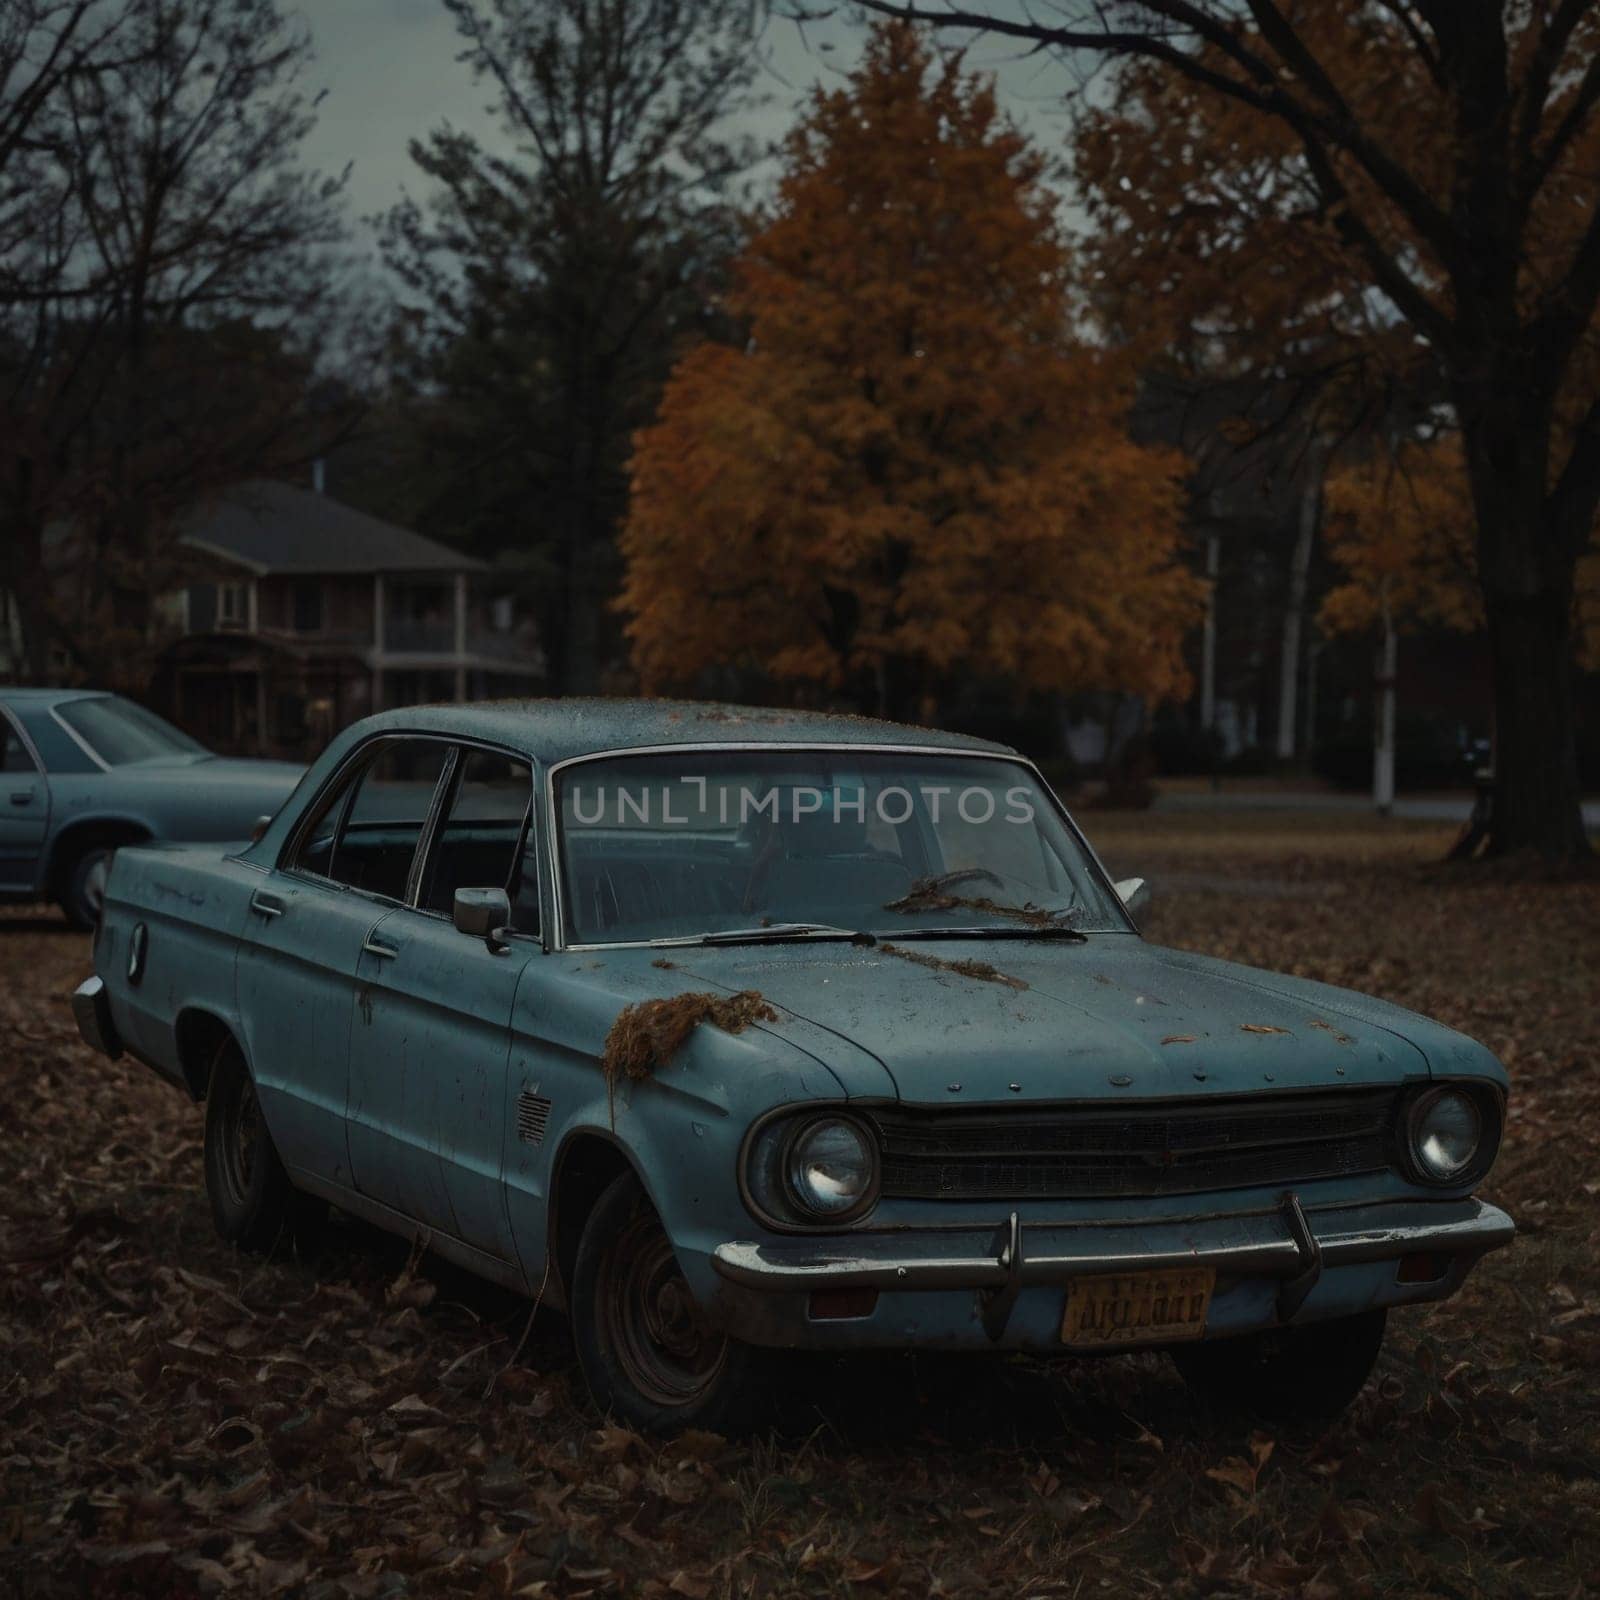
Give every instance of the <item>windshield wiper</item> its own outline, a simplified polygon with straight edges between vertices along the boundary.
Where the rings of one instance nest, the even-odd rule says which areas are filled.
[[[1039,939],[1064,939],[1070,942],[1087,942],[1086,933],[1061,923],[1029,924],[1002,923],[990,926],[928,927],[910,927],[894,930],[892,937],[895,942],[918,939],[955,938],[1010,939],[1018,940]]]
[[[702,935],[690,942],[702,945],[738,943],[771,943],[804,940],[842,940],[869,945],[877,942],[872,934],[846,928],[823,924],[797,922],[773,924],[740,929],[720,930]]]

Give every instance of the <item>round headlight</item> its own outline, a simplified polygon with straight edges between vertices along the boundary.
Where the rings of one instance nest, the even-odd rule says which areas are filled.
[[[823,1118],[803,1125],[796,1133],[788,1150],[787,1175],[792,1197],[804,1211],[823,1219],[840,1219],[863,1207],[871,1198],[876,1177],[876,1148],[866,1129],[854,1121],[841,1118]]]
[[[1456,1089],[1442,1089],[1418,1102],[1411,1120],[1411,1140],[1413,1157],[1421,1174],[1435,1182],[1448,1182],[1466,1171],[1475,1162],[1483,1137],[1483,1118],[1476,1103],[1470,1095]]]

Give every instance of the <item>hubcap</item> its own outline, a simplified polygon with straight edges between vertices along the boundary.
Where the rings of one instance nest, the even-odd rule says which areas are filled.
[[[109,857],[104,852],[95,856],[84,876],[84,896],[87,906],[97,921],[103,910],[109,870]]]
[[[253,1086],[245,1077],[238,1088],[231,1128],[224,1149],[226,1176],[235,1201],[242,1204],[247,1197],[256,1157],[259,1128],[259,1109]]]
[[[655,1405],[682,1408],[697,1399],[716,1379],[727,1360],[727,1338],[705,1325],[666,1236],[654,1214],[641,1214],[629,1222],[612,1246],[599,1284],[601,1313],[610,1344],[631,1383]]]

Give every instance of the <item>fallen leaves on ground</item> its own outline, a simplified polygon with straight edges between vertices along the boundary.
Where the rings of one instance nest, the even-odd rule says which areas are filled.
[[[1136,1594],[1267,1597],[1584,1593],[1600,1560],[1600,1026],[1593,975],[1600,958],[1600,903],[1593,886],[1521,884],[1365,859],[1348,838],[1326,856],[1303,830],[1289,859],[1207,852],[1206,872],[1244,887],[1158,897],[1149,937],[1384,995],[1475,1033],[1507,1060],[1515,1083],[1507,1139],[1487,1193],[1519,1219],[1517,1245],[1484,1261],[1455,1300],[1395,1316],[1376,1378],[1345,1418],[1325,1430],[1267,1432],[1200,1412],[1160,1356],[1059,1364],[933,1356],[793,1362],[790,1431],[737,1444],[699,1433],[663,1445],[604,1422],[589,1409],[559,1317],[541,1311],[527,1339],[528,1305],[355,1224],[336,1222],[316,1256],[257,1261],[216,1241],[200,1185],[200,1113],[136,1063],[101,1061],[78,1043],[64,997],[87,968],[87,942],[34,913],[0,913],[0,1509],[0,1568],[26,1596],[547,1596],[974,1596]],[[1110,852],[1155,882],[1192,864],[1193,829],[1165,856],[1126,826]]]

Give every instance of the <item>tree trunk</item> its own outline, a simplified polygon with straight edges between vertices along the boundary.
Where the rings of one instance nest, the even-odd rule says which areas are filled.
[[[1571,592],[1557,588],[1531,594],[1508,594],[1489,588],[1485,600],[1493,662],[1496,741],[1494,802],[1490,832],[1489,853],[1499,855],[1530,848],[1552,864],[1571,864],[1592,855],[1583,822],[1577,760]]]
[[[593,695],[599,687],[600,540],[610,533],[604,525],[600,480],[604,447],[607,397],[593,370],[596,314],[589,306],[573,329],[568,355],[570,370],[567,381],[571,434],[566,473],[563,588],[565,605],[559,655],[554,661],[557,691],[564,695]]]
[[[1373,795],[1375,812],[1382,816],[1392,815],[1396,783],[1396,708],[1397,634],[1385,603],[1383,642],[1378,655],[1375,688]]]
[[[579,512],[567,556],[565,591],[566,611],[564,619],[558,668],[558,690],[563,695],[593,695],[598,689],[599,628],[597,587],[593,571],[594,563],[593,535],[586,516]]]
[[[1214,728],[1216,704],[1216,634],[1217,590],[1220,560],[1220,539],[1212,534],[1206,544],[1206,569],[1207,584],[1203,628],[1200,697],[1200,716],[1202,728],[1209,734]]]
[[[29,683],[42,686],[50,682],[52,628],[50,624],[46,575],[44,571],[42,529],[30,518],[20,518],[7,527],[0,523],[0,538],[12,544],[0,573],[0,578],[12,591],[21,637],[21,654]]]
[[[1495,784],[1488,851],[1492,856],[1532,850],[1553,865],[1569,865],[1593,856],[1583,824],[1576,751],[1575,665],[1572,627],[1578,549],[1562,540],[1562,530],[1552,525],[1547,485],[1553,409],[1512,365],[1489,387],[1456,390],[1476,519],[1477,568],[1491,650],[1494,676]]]
[[[1292,762],[1298,750],[1296,735],[1301,647],[1311,553],[1318,522],[1320,482],[1314,477],[1303,490],[1295,542],[1291,554],[1282,635],[1279,706],[1276,733],[1276,752],[1280,762]]]

